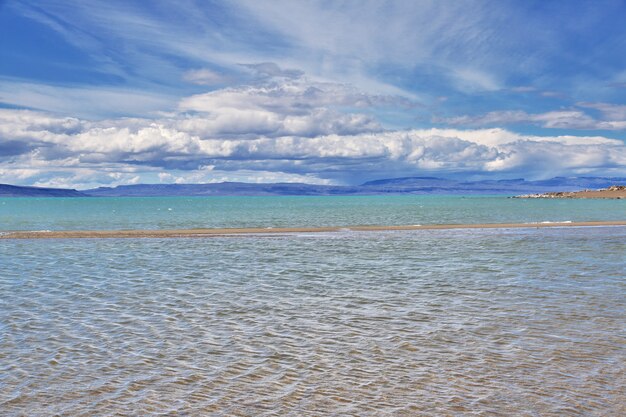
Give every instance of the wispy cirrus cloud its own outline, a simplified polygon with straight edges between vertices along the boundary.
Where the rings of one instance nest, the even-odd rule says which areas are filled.
[[[558,10],[560,6],[549,6],[563,13],[543,14],[524,4],[478,0],[463,3],[362,1],[330,2],[259,1],[209,2],[187,0],[175,3],[156,1],[147,6],[142,1],[46,1],[40,5],[21,2],[12,3],[10,9],[54,31],[104,71],[145,88],[158,89],[158,84],[173,86],[183,77],[215,81],[215,75],[192,73],[200,68],[220,68],[235,83],[240,64],[277,63],[280,67],[303,71],[311,76],[343,83],[350,83],[370,93],[403,95],[414,98],[420,96],[432,99],[453,92],[469,95],[511,87],[532,80],[541,91],[554,84],[565,88],[579,82],[580,73],[588,76],[591,85],[606,84],[607,77],[592,68],[584,56],[597,57],[614,50],[611,45],[626,40],[626,34],[614,25],[597,23],[611,20],[619,7],[609,1]],[[603,71],[618,79],[624,63],[618,56],[606,61]],[[578,61],[570,59],[571,39],[582,38],[589,42],[579,42]],[[438,85],[434,92],[428,85]]]
[[[153,113],[170,110],[176,106],[176,99],[170,95],[162,93],[154,93],[117,87],[117,88],[93,86],[65,86],[23,82],[12,79],[0,79],[0,102],[19,108],[30,108],[67,115],[90,118],[98,118],[116,116],[121,117],[125,116],[146,115]]]
[[[611,121],[626,121],[626,105],[622,104],[615,104],[599,102],[579,102],[576,106],[598,110],[601,114],[603,119]]]
[[[599,110],[602,114],[602,119],[594,118],[580,109],[558,110],[541,113],[529,113],[520,110],[508,111],[493,111],[482,115],[472,116],[468,115],[445,118],[435,118],[433,122],[456,126],[480,127],[491,126],[497,126],[517,124],[533,124],[550,129],[595,130],[626,130],[626,106],[612,105],[604,103],[583,103],[578,106]]]
[[[227,82],[233,81],[231,77],[222,73],[212,70],[204,68],[186,71],[183,75],[183,80],[192,83],[200,85],[209,86],[214,86],[229,83]]]

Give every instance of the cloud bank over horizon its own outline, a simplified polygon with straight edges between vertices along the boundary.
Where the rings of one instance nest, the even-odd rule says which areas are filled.
[[[610,0],[587,5],[524,5],[516,2],[472,1],[471,5],[434,2],[407,3],[376,1],[335,3],[278,1],[211,2],[186,0],[176,6],[159,0],[147,6],[140,2],[47,0],[38,5],[20,1],[0,4],[0,32],[4,59],[0,59],[0,183],[80,188],[149,182],[213,182],[226,181],[355,184],[373,179],[406,176],[537,179],[558,176],[626,176],[626,57],[613,53],[626,45],[626,30],[621,23],[626,16],[626,7]]]
[[[212,182],[233,180],[259,182],[303,182],[325,184],[355,184],[377,178],[418,175],[545,178],[560,175],[626,175],[626,145],[623,141],[599,136],[560,135],[550,136],[525,135],[501,128],[479,129],[438,128],[420,129],[386,129],[372,115],[372,109],[412,105],[408,100],[393,96],[369,95],[342,84],[314,82],[299,78],[272,79],[259,84],[225,88],[184,98],[178,103],[177,110],[154,118],[121,118],[94,120],[60,116],[40,111],[15,109],[0,109],[0,175],[4,181],[19,184],[81,188],[147,182]]]

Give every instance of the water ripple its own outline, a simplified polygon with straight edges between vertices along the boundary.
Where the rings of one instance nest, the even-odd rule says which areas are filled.
[[[93,415],[354,416],[466,415],[471,416],[618,416],[626,414],[625,373],[624,229],[600,228],[591,230],[449,231],[227,238],[223,239],[0,241],[0,408],[6,416]]]

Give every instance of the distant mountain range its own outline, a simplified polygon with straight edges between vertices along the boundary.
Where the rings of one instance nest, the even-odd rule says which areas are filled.
[[[50,188],[34,187],[17,186],[2,184],[0,184],[0,197],[86,197],[87,194],[71,189]]]
[[[454,195],[471,194],[509,194],[538,193],[558,191],[574,191],[603,188],[613,185],[626,185],[626,178],[586,177],[576,177],[572,178],[556,177],[548,180],[528,181],[521,179],[503,180],[461,181],[431,177],[405,177],[371,181],[360,185],[350,186],[317,185],[298,183],[273,183],[259,184],[232,182],[201,184],[143,184],[106,187],[80,191],[68,189],[25,187],[0,184],[0,197],[119,197],[123,196],[134,197],[167,196],[261,196],[284,195],[372,195],[395,194],[450,194]]]

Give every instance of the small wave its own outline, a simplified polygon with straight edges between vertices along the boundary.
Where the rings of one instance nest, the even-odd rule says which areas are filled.
[[[550,221],[532,222],[525,222],[522,224],[569,224],[574,223],[570,220],[566,220],[568,221]]]

